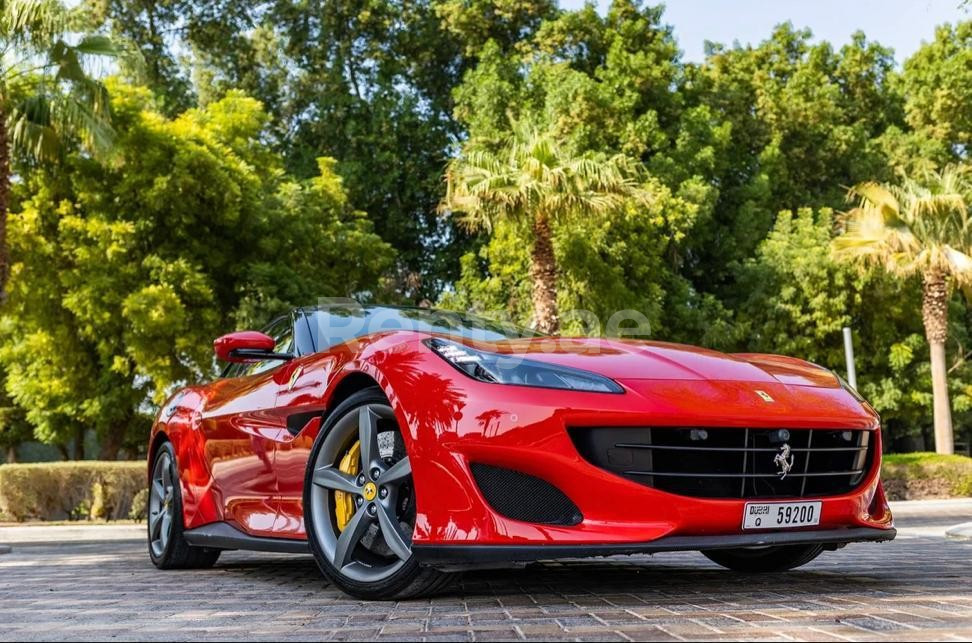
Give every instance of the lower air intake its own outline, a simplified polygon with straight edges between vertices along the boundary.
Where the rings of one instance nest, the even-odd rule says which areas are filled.
[[[505,517],[524,522],[567,526],[579,524],[582,519],[581,511],[564,493],[551,484],[539,478],[516,471],[484,464],[472,463],[471,469],[476,482],[489,505],[497,512]]]

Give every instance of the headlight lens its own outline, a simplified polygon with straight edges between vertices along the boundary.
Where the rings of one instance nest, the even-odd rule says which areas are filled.
[[[424,342],[430,349],[453,366],[470,377],[483,382],[591,392],[614,393],[623,393],[624,389],[611,379],[597,374],[577,369],[527,360],[515,355],[504,355],[480,351],[461,344],[441,339],[429,339]]]

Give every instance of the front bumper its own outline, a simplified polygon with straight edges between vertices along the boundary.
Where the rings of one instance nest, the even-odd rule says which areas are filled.
[[[879,484],[880,457],[875,457],[867,474],[852,492],[834,496],[798,498],[822,501],[820,521],[814,529],[771,534],[742,532],[743,506],[755,498],[717,499],[677,495],[639,484],[594,466],[581,456],[568,434],[568,427],[745,427],[872,430],[878,456],[881,441],[875,417],[841,389],[760,384],[776,402],[767,405],[746,382],[621,380],[626,394],[597,394],[481,383],[468,378],[428,351],[399,354],[388,352],[376,377],[388,394],[406,436],[415,485],[417,513],[412,546],[424,556],[466,559],[485,556],[538,558],[730,547],[761,546],[768,538],[810,538],[809,533],[825,534],[826,544],[894,538],[893,523]],[[472,462],[509,469],[542,479],[560,489],[578,508],[583,519],[572,525],[540,524],[510,519],[491,508],[470,471]],[[414,380],[413,372],[421,372],[421,383]]]
[[[883,542],[895,539],[896,529],[858,528],[714,536],[667,536],[647,543],[568,545],[414,545],[413,552],[423,564],[439,567],[479,566],[561,559],[656,553],[678,551],[694,551],[792,545],[822,545],[826,548],[834,549],[852,542]]]

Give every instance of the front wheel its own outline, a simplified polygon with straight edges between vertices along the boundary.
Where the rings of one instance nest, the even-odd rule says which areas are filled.
[[[372,388],[352,395],[333,411],[319,433],[308,461],[304,489],[304,515],[309,545],[322,572],[345,593],[364,599],[403,599],[433,593],[448,584],[449,575],[420,565],[410,549],[416,514],[411,468],[404,442],[392,410],[380,389]]]
[[[784,571],[796,568],[811,562],[824,550],[820,545],[787,545],[771,547],[710,550],[700,552],[714,562],[733,571],[748,573],[759,573]]]

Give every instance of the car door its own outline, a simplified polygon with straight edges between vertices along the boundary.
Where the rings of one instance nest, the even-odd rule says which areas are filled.
[[[206,439],[206,458],[214,479],[224,518],[248,533],[259,536],[272,536],[278,513],[276,468],[274,462],[274,445],[288,434],[285,419],[275,411],[279,382],[279,371],[286,363],[277,359],[230,365],[224,373],[224,377],[210,385],[208,399],[201,413],[201,427]],[[290,353],[293,349],[293,333],[291,316],[276,319],[263,331],[275,339],[275,353]]]
[[[305,538],[302,516],[303,485],[307,461],[325,409],[322,399],[335,360],[319,353],[305,312],[299,310],[294,317],[295,350],[299,356],[278,372],[277,413],[284,417],[288,430],[275,445],[275,461],[278,479],[278,515],[274,532],[279,537]]]

